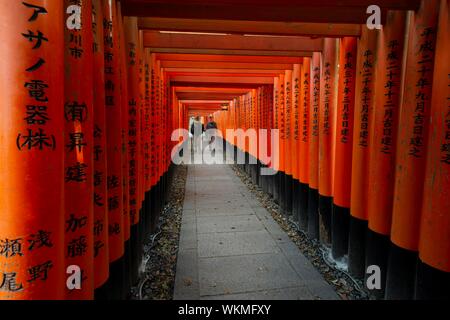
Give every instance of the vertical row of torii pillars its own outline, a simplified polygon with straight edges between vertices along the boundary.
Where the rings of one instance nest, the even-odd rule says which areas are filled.
[[[31,0],[27,1],[2,2],[1,38],[2,84],[1,164],[2,168],[0,234],[0,299],[125,299],[132,284],[136,284],[143,254],[143,242],[156,229],[160,212],[167,198],[171,172],[170,150],[176,144],[170,140],[171,129],[179,127],[180,116],[177,108],[170,108],[170,89],[166,75],[153,54],[143,48],[143,35],[138,33],[137,18],[122,17],[120,3],[114,0],[52,1]]]
[[[245,154],[252,164],[244,166],[250,176],[279,202],[282,212],[293,217],[303,231],[329,248],[334,259],[348,261],[348,270],[351,275],[372,284],[378,283],[372,275],[381,270],[380,288],[367,288],[372,298],[403,299],[449,298],[448,289],[450,278],[450,202],[447,196],[450,189],[449,162],[449,105],[448,26],[449,12],[448,1],[423,1],[416,12],[388,11],[383,30],[373,30],[363,27],[360,37],[325,38],[322,51],[313,53],[312,57],[303,57],[302,63],[278,75],[274,80],[273,94],[262,87],[232,101],[229,111],[217,111],[215,115],[223,134],[227,128],[279,128],[279,158],[277,163],[266,157],[266,151],[251,149],[247,143],[240,143],[236,137],[223,135],[226,142]],[[272,177],[259,174],[261,166],[277,168],[278,173]]]
[[[334,258],[348,256],[349,270],[353,276],[363,278],[368,265],[380,266],[382,289],[371,291],[375,297],[408,298],[448,297],[450,265],[450,225],[448,193],[449,188],[448,67],[446,35],[448,31],[448,0],[411,1],[421,5],[408,13],[404,2],[385,14],[383,30],[369,30],[350,14],[347,18],[352,24],[293,24],[293,29],[277,22],[227,24],[225,20],[207,21],[201,14],[207,12],[221,16],[213,6],[198,12],[193,4],[172,2],[196,19],[173,26],[169,18],[141,19],[122,16],[146,16],[152,10],[163,16],[169,12],[157,1],[73,0],[50,3],[37,0],[1,4],[0,95],[2,100],[0,197],[0,299],[64,299],[121,298],[138,279],[144,239],[156,228],[171,177],[172,130],[187,127],[190,114],[212,113],[228,103],[228,110],[214,112],[220,128],[280,128],[279,173],[273,177],[258,176],[255,166],[245,166],[269,193],[273,194],[286,214],[293,214],[310,237],[330,247]],[[268,34],[275,32],[298,37],[259,37],[167,34],[143,29],[236,32],[233,28],[245,28],[249,33]],[[302,12],[316,12],[311,19],[332,18],[319,7],[301,11],[280,8],[277,12],[309,19]],[[258,158],[260,166],[271,166],[246,144],[241,148],[248,159]],[[254,3],[254,13],[267,14],[267,9]],[[358,12],[357,5],[334,12]],[[235,13],[247,20],[245,11]],[[224,137],[229,145],[237,142]]]

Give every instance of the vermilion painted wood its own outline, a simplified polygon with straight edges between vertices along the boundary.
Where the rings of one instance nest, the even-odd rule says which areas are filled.
[[[313,52],[322,50],[322,43],[321,39],[312,39],[308,37],[287,37],[265,36],[220,35],[202,34],[203,35],[195,34],[163,33],[152,31],[144,31],[144,46],[150,48],[166,48],[187,49],[191,48],[200,49],[248,50],[274,51],[280,48],[284,51],[306,51]]]
[[[120,70],[121,106],[122,132],[122,147],[121,151],[122,155],[123,189],[123,210],[124,232],[124,240],[127,241],[130,239],[130,218],[129,209],[130,205],[129,196],[129,162],[127,146],[128,144],[129,120],[128,103],[128,79],[126,63],[126,48],[124,36],[123,20],[120,2],[117,3],[118,13],[119,48]]]
[[[97,156],[94,156],[94,288],[99,288],[106,282],[109,276],[109,261],[108,220],[108,215],[106,202],[108,198],[107,193],[107,163],[106,124],[105,120],[106,116],[105,101],[105,78],[104,74],[105,64],[104,58],[103,21],[103,9],[101,0],[92,0],[93,6],[93,27],[94,52],[93,57],[94,61],[93,76],[94,112],[94,140],[95,148],[99,148],[104,152],[99,152]]]
[[[318,123],[315,122],[319,119],[320,99],[320,77],[321,73],[320,58],[320,53],[315,52],[311,60],[310,83],[310,102],[309,125],[309,141],[308,145],[309,159],[309,175],[308,180],[310,188],[317,190],[319,185],[318,158],[319,160],[319,146]]]
[[[350,211],[351,215],[362,220],[368,220],[369,173],[370,147],[370,136],[373,121],[372,121],[375,104],[375,96],[374,98],[377,56],[377,46],[378,30],[363,29],[361,37],[358,39],[356,83],[355,92],[354,129],[353,138],[352,176],[351,189],[351,204]]]
[[[263,63],[288,64],[301,63],[302,59],[301,57],[281,56],[242,55],[224,55],[202,54],[187,54],[165,53],[156,53],[156,59],[163,61],[191,61],[214,62],[223,62],[246,63]]]
[[[196,19],[163,18],[157,17],[152,17],[148,18],[139,18],[139,28],[145,30],[159,30],[181,32],[200,32],[209,33],[246,34],[273,35],[296,36],[310,36],[315,37],[326,36],[331,37],[354,36],[359,36],[361,32],[361,26],[358,24],[342,24],[320,23],[297,22],[255,21],[229,20]]]
[[[422,1],[422,7],[411,19],[409,33],[409,44],[407,50],[407,59],[405,67],[404,91],[402,100],[399,124],[397,151],[395,170],[395,193],[393,199],[392,235],[391,240],[401,248],[417,251],[420,237],[420,219],[424,188],[426,160],[433,147],[442,150],[442,148],[435,141],[433,145],[428,145],[429,130],[435,126],[434,121],[439,119],[430,118],[430,110],[437,107],[432,105],[433,86],[434,72],[447,74],[447,80],[443,80],[443,75],[438,75],[438,85],[442,88],[442,81],[448,81],[448,62],[447,69],[435,69],[434,65],[438,60],[447,60],[445,54],[447,46],[442,47],[442,51],[436,51],[436,39],[441,0],[432,0],[430,1]],[[428,254],[428,259],[437,269],[449,271],[450,265],[448,260],[444,263],[445,259],[450,254],[439,249],[430,248],[425,250]],[[423,221],[427,224],[424,228],[438,233],[443,232],[448,235],[448,219],[429,218]],[[448,87],[444,91],[434,90],[435,101],[441,113],[445,112],[443,103],[448,95]],[[429,238],[424,242],[429,246],[442,246],[438,243],[432,243]],[[445,16],[440,20],[445,25],[445,18],[448,26],[448,5]],[[429,188],[437,195],[440,190],[428,184]],[[444,248],[449,248],[448,240],[441,244]],[[429,209],[425,208],[425,212],[430,213]],[[430,177],[427,179],[437,179],[437,177]],[[447,221],[447,225],[443,222]]]
[[[370,139],[370,152],[369,183],[372,192],[368,198],[369,229],[383,235],[389,235],[391,230],[392,208],[394,196],[395,173],[396,169],[397,135],[403,83],[402,74],[404,64],[402,58],[405,44],[404,35],[407,29],[405,12],[389,13],[386,26],[380,34],[377,61],[375,92],[375,109],[373,117],[373,127]],[[388,58],[397,56],[397,59]],[[398,44],[393,47],[392,43]]]
[[[65,154],[64,164],[66,175],[64,188],[65,214],[65,268],[75,264],[80,268],[83,274],[81,290],[70,290],[66,286],[65,299],[72,300],[88,300],[93,299],[94,287],[94,237],[93,233],[94,219],[93,183],[94,165],[94,145],[93,68],[93,58],[92,1],[87,0],[81,3],[81,22],[83,26],[81,30],[70,30],[65,27],[64,66],[65,81],[64,86],[65,100],[64,104],[65,120],[64,140]],[[64,0],[64,6],[68,8],[73,2],[69,0]],[[76,108],[81,108],[81,115],[77,115]]]
[[[139,140],[139,107],[141,103],[141,99],[139,89],[139,58],[138,54],[139,46],[139,35],[137,25],[137,19],[130,17],[124,17],[124,31],[126,50],[125,59],[126,63],[127,75],[128,101],[126,101],[130,127],[127,133],[128,145],[128,157],[130,169],[130,188],[129,192],[130,208],[130,220],[132,225],[139,223],[139,211],[141,208],[141,202],[138,198],[138,186],[142,178],[137,171],[140,161],[142,161],[139,157],[139,151],[140,145]]]
[[[292,97],[291,127],[291,137],[292,141],[291,145],[292,153],[292,174],[294,179],[298,180],[299,178],[300,152],[299,154],[299,139],[301,120],[301,82],[301,69],[302,65],[296,63],[293,68],[291,85]]]
[[[119,43],[118,30],[117,8],[115,1],[103,1],[103,7],[104,17],[111,27],[104,29],[105,44],[111,39],[113,46],[105,45],[105,70],[105,83],[109,83],[109,86],[105,86],[106,92],[106,111],[107,159],[108,198],[106,199],[105,204],[108,208],[109,234],[109,254],[110,262],[114,262],[123,256],[124,252],[123,208],[122,161],[122,137],[120,81]]]
[[[292,175],[292,150],[291,143],[292,145],[291,136],[291,128],[292,106],[292,70],[286,70],[284,74],[285,75],[284,80],[284,92],[285,90],[284,99],[284,114],[285,136],[285,171],[287,175]]]
[[[335,154],[334,149],[335,141],[336,123],[335,118],[337,110],[337,98],[338,94],[337,90],[338,84],[338,52],[339,40],[330,38],[324,39],[324,48],[321,58],[322,71],[321,69],[320,90],[319,129],[319,194],[322,196],[332,197],[333,193],[334,162]]]
[[[300,69],[300,77],[299,81],[300,87],[299,114],[299,136],[298,151],[299,155],[298,166],[298,175],[301,183],[308,184],[309,180],[309,145],[310,137],[309,133],[310,123],[310,105],[311,97],[310,93],[311,79],[311,59],[305,58]]]
[[[448,111],[449,93],[448,89],[449,81],[448,75],[449,65],[448,54],[449,50],[448,31],[450,27],[448,14],[449,10],[448,1],[442,0],[440,4],[440,9],[438,29],[436,44],[436,51],[431,104],[430,116],[434,123],[430,128],[428,144],[429,145],[426,164],[423,206],[421,220],[419,251],[420,259],[433,267],[446,272],[450,272],[450,242],[448,238],[450,231],[450,215],[444,213],[450,212],[448,193],[450,189],[449,150],[442,147],[449,144],[449,115]]]
[[[336,205],[350,209],[351,175],[352,161],[353,125],[355,97],[356,57],[356,38],[349,38],[340,39],[339,77],[338,92],[338,102],[336,130],[335,165],[333,187],[333,201]]]
[[[273,2],[264,4],[251,2],[239,3],[208,3],[208,4],[196,2],[167,2],[163,1],[153,2],[147,2],[132,0],[127,0],[126,15],[134,16],[149,17],[181,18],[196,19],[244,20],[255,21],[317,22],[328,23],[353,23],[362,24],[367,20],[366,10],[369,5],[378,4],[383,8],[383,12],[389,9],[410,10],[416,10],[418,7],[418,0],[413,0],[409,1],[405,0],[397,1],[392,0],[386,1],[357,1],[335,2],[331,1],[313,2],[294,1],[287,3],[281,4]]]
[[[60,85],[64,82],[64,1],[46,2],[44,8],[47,14],[39,14],[33,19],[34,8],[29,8],[20,1],[1,1],[0,8],[2,15],[0,33],[2,44],[0,48],[0,95],[1,99],[0,148],[0,192],[0,207],[2,211],[0,221],[0,240],[3,248],[7,243],[20,245],[16,249],[3,251],[0,255],[0,274],[2,285],[0,292],[0,299],[18,300],[25,299],[63,299],[65,290],[64,233],[64,86]],[[49,120],[45,123],[27,123],[27,105],[44,105]],[[36,37],[38,29],[47,40],[42,40],[39,46],[36,38],[27,38],[27,30],[31,30]],[[49,271],[45,279],[40,275],[34,280],[33,268]],[[33,84],[23,85],[34,80],[42,81],[43,88],[36,82],[36,91]],[[44,101],[38,101],[29,94],[33,91],[37,93],[37,98]],[[5,283],[5,274],[9,280]]]

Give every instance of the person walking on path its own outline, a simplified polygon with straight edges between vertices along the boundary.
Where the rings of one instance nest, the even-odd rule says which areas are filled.
[[[196,116],[191,126],[190,131],[193,136],[194,148],[194,152],[197,152],[201,151],[201,139],[202,135],[205,130],[204,126],[201,122],[199,116]]]
[[[208,122],[206,126],[206,132],[208,143],[209,148],[211,151],[211,145],[215,140],[217,125],[215,121],[214,120],[212,115],[209,115],[208,120]]]

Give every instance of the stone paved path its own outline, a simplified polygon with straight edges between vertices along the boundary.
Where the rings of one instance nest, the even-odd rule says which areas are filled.
[[[178,256],[174,299],[245,299],[338,299],[334,291],[308,261],[266,210],[250,192],[228,165],[189,165]]]

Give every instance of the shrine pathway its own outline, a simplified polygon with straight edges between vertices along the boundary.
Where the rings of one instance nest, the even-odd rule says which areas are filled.
[[[229,165],[200,165],[188,165],[188,170],[179,247],[174,298],[175,300],[222,299],[243,300],[262,299],[339,299],[334,290],[323,278],[274,220],[270,214],[258,201],[236,175]]]

